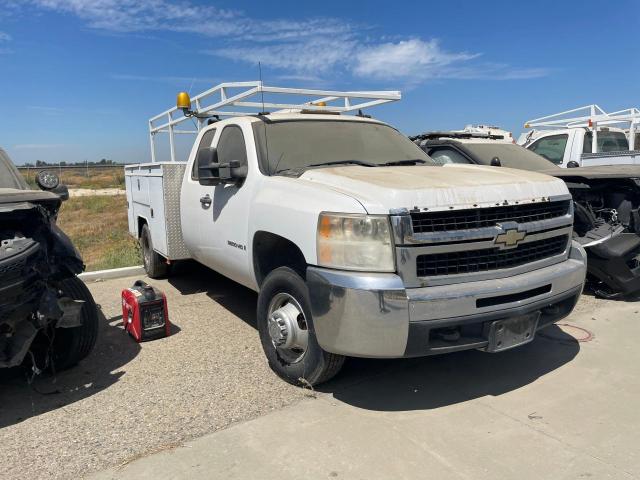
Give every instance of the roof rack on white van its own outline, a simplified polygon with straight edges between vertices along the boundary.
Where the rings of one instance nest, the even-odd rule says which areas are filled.
[[[178,105],[149,119],[149,130],[152,162],[156,161],[155,143],[154,138],[157,133],[169,133],[170,161],[176,161],[174,134],[197,134],[203,126],[224,116],[266,115],[265,109],[269,108],[277,110],[334,113],[359,112],[363,109],[399,100],[401,96],[400,91],[338,91],[265,86],[260,80],[247,82],[228,82],[222,83],[191,98],[185,93],[178,94]],[[176,129],[176,126],[190,119],[194,121],[195,130]],[[228,109],[236,106],[235,110]]]

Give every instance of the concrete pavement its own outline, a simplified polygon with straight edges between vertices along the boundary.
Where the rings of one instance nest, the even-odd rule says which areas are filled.
[[[351,479],[429,478],[434,479],[568,479],[591,478],[631,479],[640,477],[640,351],[636,343],[640,335],[640,304],[606,301],[583,297],[575,313],[560,327],[550,327],[529,346],[494,355],[472,351],[431,358],[392,361],[350,360],[343,373],[310,398],[266,415],[143,458],[139,458],[89,477],[96,479],[302,479],[346,478]]]

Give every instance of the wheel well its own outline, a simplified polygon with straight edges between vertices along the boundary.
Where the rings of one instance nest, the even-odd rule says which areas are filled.
[[[265,277],[272,271],[278,267],[287,266],[298,272],[304,279],[306,270],[307,263],[300,249],[292,242],[283,237],[269,232],[260,231],[255,234],[253,241],[253,258],[254,270],[258,285],[261,285]]]
[[[138,217],[138,222],[137,234],[138,238],[140,238],[142,231],[143,226],[146,224],[147,224],[147,220],[143,217]]]

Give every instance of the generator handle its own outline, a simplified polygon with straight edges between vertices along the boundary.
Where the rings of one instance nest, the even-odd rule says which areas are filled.
[[[155,297],[155,293],[154,288],[142,280],[136,280],[133,285],[135,287],[141,287],[141,288],[144,293],[145,297],[147,297],[147,299],[152,299]]]

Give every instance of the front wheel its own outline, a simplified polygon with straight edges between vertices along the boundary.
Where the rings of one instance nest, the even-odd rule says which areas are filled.
[[[287,267],[281,267],[271,272],[266,278],[259,293],[257,311],[258,328],[262,346],[271,368],[275,373],[288,382],[296,385],[313,386],[327,381],[337,374],[342,367],[345,357],[324,351],[318,344],[313,327],[310,309],[309,294],[307,285],[297,272]]]

